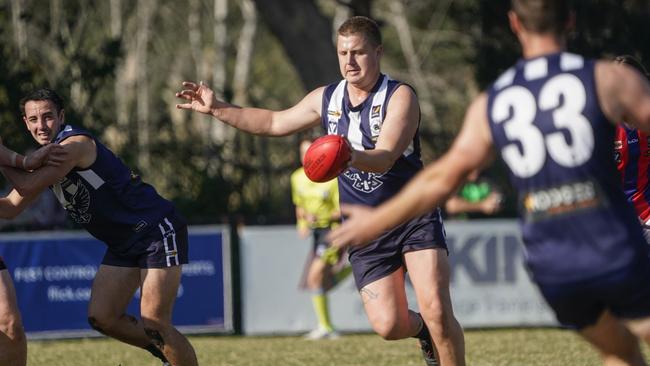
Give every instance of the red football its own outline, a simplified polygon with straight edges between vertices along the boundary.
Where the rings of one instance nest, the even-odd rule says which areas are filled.
[[[303,165],[305,173],[309,179],[315,182],[326,182],[336,177],[346,168],[351,156],[351,150],[346,139],[338,135],[326,135],[315,140],[310,146],[306,152],[303,161]]]

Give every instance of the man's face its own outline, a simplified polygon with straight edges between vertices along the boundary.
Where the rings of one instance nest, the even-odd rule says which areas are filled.
[[[35,140],[41,145],[47,145],[55,138],[59,131],[61,126],[64,122],[64,114],[63,110],[57,113],[57,109],[55,104],[48,100],[39,100],[37,101],[29,101],[25,103],[25,115],[23,118],[28,129]]]
[[[362,34],[351,34],[346,36],[338,35],[337,40],[337,51],[341,74],[350,84],[363,84],[374,80],[379,73],[379,61],[383,50],[382,46],[373,46]]]

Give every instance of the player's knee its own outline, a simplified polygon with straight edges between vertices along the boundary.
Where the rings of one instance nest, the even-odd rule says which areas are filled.
[[[451,313],[446,311],[440,306],[433,306],[426,309],[421,309],[421,314],[431,333],[432,337],[437,338],[448,338],[453,329],[455,323],[455,319]]]
[[[111,322],[104,318],[92,315],[89,315],[87,319],[88,323],[92,329],[105,334],[107,329],[110,329]]]
[[[372,326],[375,332],[385,340],[395,340],[404,338],[403,332],[400,332],[400,327],[394,319],[386,318],[376,319],[372,322]]]

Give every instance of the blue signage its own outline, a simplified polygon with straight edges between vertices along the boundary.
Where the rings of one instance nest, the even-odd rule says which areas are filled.
[[[57,336],[94,334],[87,322],[87,311],[93,279],[106,249],[105,245],[87,234],[66,232],[7,234],[0,235],[0,254],[6,263],[15,285],[18,302],[26,332],[32,336],[51,334]],[[185,332],[220,332],[233,330],[230,309],[230,284],[227,231],[217,227],[189,228],[189,263],[183,266],[183,274],[174,308],[173,324]],[[128,313],[139,317],[139,291],[128,306]]]

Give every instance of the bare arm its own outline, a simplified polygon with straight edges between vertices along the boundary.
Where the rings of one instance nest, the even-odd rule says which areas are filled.
[[[96,148],[93,140],[86,136],[72,136],[62,142],[61,145],[65,153],[65,159],[57,166],[45,166],[32,172],[27,172],[12,168],[2,168],[2,172],[13,185],[15,190],[21,195],[25,197],[33,198],[49,186],[58,182],[75,167],[85,168],[91,165],[94,161],[96,157]]]
[[[404,152],[412,141],[418,126],[419,118],[419,107],[417,99],[412,89],[405,85],[401,85],[394,93],[387,106],[387,112],[376,144],[374,150],[354,150],[352,160],[350,165],[364,171],[382,173],[387,171],[393,166],[395,162]]]
[[[604,61],[600,61],[596,65],[595,71],[598,95],[600,104],[604,113],[609,120],[615,123],[625,122],[647,133],[650,133],[650,86],[645,77],[635,70],[627,65]]]
[[[37,195],[26,197],[21,196],[16,190],[12,190],[8,196],[0,198],[0,218],[7,219],[13,219],[27,207],[33,200]]]
[[[333,245],[340,247],[351,245],[362,245],[401,223],[430,211],[434,207],[445,201],[467,177],[470,173],[477,169],[481,169],[493,158],[492,141],[487,119],[487,96],[483,93],[470,106],[466,115],[462,130],[449,151],[439,160],[429,165],[412,179],[396,196],[374,209],[358,206],[348,206],[342,208],[343,215],[349,215],[342,225],[332,231],[329,237]]]
[[[176,108],[192,110],[209,115],[236,128],[256,135],[277,136],[282,136],[290,134],[318,125],[320,118],[322,98],[324,87],[316,89],[303,98],[299,103],[288,109],[281,111],[274,111],[266,109],[252,108],[242,108],[217,99],[213,91],[204,84],[198,84],[191,82],[183,82],[183,90],[176,93],[177,98],[185,99],[185,103],[177,104]]]

